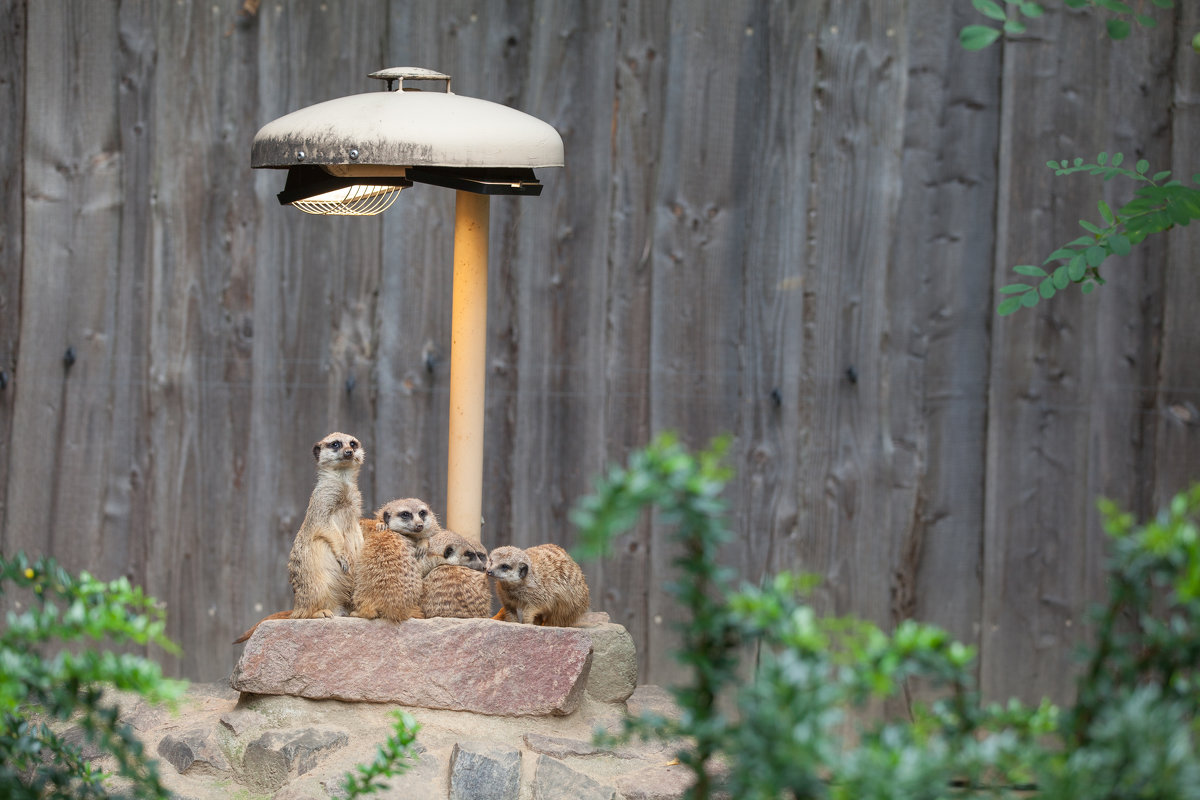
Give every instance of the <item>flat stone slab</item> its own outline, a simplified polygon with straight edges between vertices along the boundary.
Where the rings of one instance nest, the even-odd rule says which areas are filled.
[[[337,616],[333,619],[264,621],[248,642],[229,682],[234,689],[250,694],[291,695],[307,698],[386,703],[505,716],[569,714],[578,707],[591,667],[592,645],[589,636],[577,629],[542,627],[481,619],[416,619],[398,623]]]

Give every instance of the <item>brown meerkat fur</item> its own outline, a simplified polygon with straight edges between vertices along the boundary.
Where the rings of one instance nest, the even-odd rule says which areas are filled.
[[[271,614],[264,619],[331,618],[338,608],[350,608],[354,585],[352,573],[363,544],[362,533],[358,521],[361,516],[361,494],[357,486],[357,476],[365,458],[365,451],[355,437],[339,432],[332,432],[314,444],[312,450],[317,466],[317,482],[311,494],[305,517],[293,543],[288,562],[289,579],[294,595],[293,610]],[[259,621],[234,642],[245,642],[263,620]]]
[[[437,517],[427,504],[416,498],[393,499],[376,510],[374,518],[360,520],[360,527],[365,537],[369,532],[377,530],[390,530],[403,536],[412,544],[415,557],[422,558],[427,554],[428,539],[441,530]]]
[[[445,565],[466,567],[474,571],[483,572],[486,568],[487,553],[480,545],[472,543],[458,533],[441,528],[432,536],[426,540],[426,550],[418,559],[422,577],[426,577],[433,568]]]
[[[425,617],[484,618],[491,616],[492,595],[485,572],[486,552],[455,532],[443,530],[429,540],[429,553],[422,561],[424,574],[421,610]]]
[[[440,531],[436,517],[425,502],[415,498],[392,500],[377,511],[373,530],[366,531],[362,553],[358,564],[353,596],[354,608],[351,615],[370,619],[381,618],[397,621],[421,617],[422,573],[419,562],[428,552],[428,543],[431,536]]]
[[[362,497],[357,485],[357,476],[365,458],[365,452],[358,439],[336,431],[314,444],[312,452],[317,464],[317,483],[311,495],[305,518],[293,544],[288,561],[289,578],[295,595],[291,618],[331,618],[338,607],[349,608],[354,586],[353,569],[364,543],[358,521],[361,516]]]
[[[523,550],[509,546],[497,548],[488,556],[487,575],[493,579],[501,608],[493,619],[512,620],[522,623],[563,627],[570,627],[588,610],[590,598],[586,580],[578,564],[557,544],[543,544]]]

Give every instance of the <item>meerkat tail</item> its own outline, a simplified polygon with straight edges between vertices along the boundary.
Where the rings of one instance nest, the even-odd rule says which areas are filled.
[[[275,619],[285,619],[290,618],[292,611],[284,611],[276,612],[264,618],[255,624],[232,642],[235,644],[247,641],[262,622]]]

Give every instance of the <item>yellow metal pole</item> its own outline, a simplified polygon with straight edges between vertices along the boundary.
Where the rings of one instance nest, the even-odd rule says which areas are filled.
[[[450,359],[450,392],[446,527],[473,541],[481,542],[486,343],[489,209],[489,196],[459,190],[457,194],[452,293],[452,333]]]

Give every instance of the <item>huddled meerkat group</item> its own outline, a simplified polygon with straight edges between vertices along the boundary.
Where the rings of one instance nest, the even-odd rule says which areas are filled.
[[[294,596],[293,609],[269,615],[266,619],[330,618],[340,611],[352,616],[401,622],[408,619],[436,617],[485,618],[491,616],[493,605],[489,578],[493,581],[501,609],[492,619],[562,627],[572,626],[589,608],[589,592],[582,570],[560,546],[548,543],[523,550],[505,545],[491,552],[452,531],[443,529],[427,503],[415,498],[393,499],[379,508],[373,518],[362,518],[362,497],[356,482],[366,451],[355,437],[334,431],[312,446],[318,477],[288,559],[288,573]],[[261,623],[257,623],[234,641],[245,642]]]

